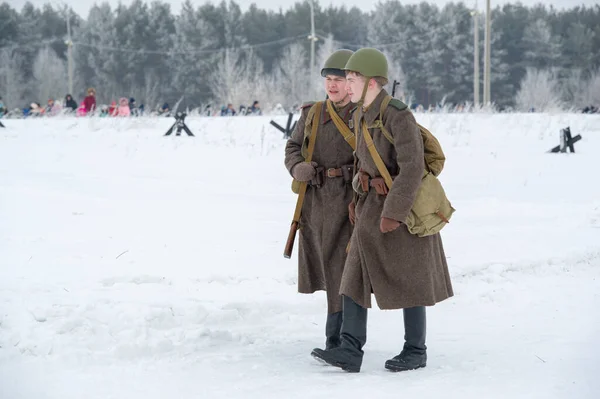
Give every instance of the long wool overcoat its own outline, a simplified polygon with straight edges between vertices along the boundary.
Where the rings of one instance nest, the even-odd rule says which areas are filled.
[[[379,195],[372,188],[366,193],[360,194],[356,207],[357,218],[342,279],[340,293],[350,297],[358,304],[364,307],[371,307],[371,293],[375,296],[379,309],[397,309],[418,306],[431,306],[454,295],[440,233],[421,238],[410,233],[403,222],[395,231],[384,234],[380,232],[380,219],[385,217],[404,222],[411,209],[424,172],[424,152],[422,138],[413,115],[408,109],[401,110],[391,105],[384,111],[383,124],[393,137],[393,145],[377,127],[369,129],[376,148],[392,176],[396,176],[387,196]],[[364,136],[357,130],[357,167],[373,177],[381,176],[365,143]],[[383,89],[366,110],[356,109],[359,128],[364,118],[368,127],[373,126],[380,113],[380,106],[387,93]]]
[[[298,292],[309,294],[323,289],[327,292],[328,314],[342,311],[341,298],[339,291],[342,273],[346,258],[346,249],[352,233],[352,226],[349,220],[348,205],[352,200],[353,191],[350,183],[344,182],[343,177],[325,178],[324,186],[318,188],[308,185],[301,215],[298,248]],[[353,164],[353,150],[337,129],[327,110],[326,104],[323,103],[312,161],[327,169]],[[285,165],[290,173],[295,165],[304,161],[301,151],[305,136],[309,137],[313,121],[308,119],[309,110],[312,105],[304,107],[300,118],[291,137],[287,143],[285,151]],[[355,105],[351,103],[337,110],[340,117],[347,125]]]

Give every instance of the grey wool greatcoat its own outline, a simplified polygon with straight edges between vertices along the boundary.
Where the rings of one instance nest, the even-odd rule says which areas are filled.
[[[419,306],[431,306],[454,295],[440,234],[420,238],[410,233],[403,223],[394,231],[384,234],[380,230],[380,219],[385,217],[404,222],[409,214],[425,169],[422,138],[413,115],[408,109],[401,110],[391,105],[384,111],[383,124],[393,137],[393,145],[377,127],[369,129],[376,148],[392,176],[396,176],[387,196],[378,195],[372,187],[367,193],[360,194],[356,207],[357,218],[339,293],[350,297],[358,304],[367,308],[371,307],[371,294],[374,293],[379,309],[398,309]],[[357,134],[357,167],[373,177],[381,177],[367,147],[363,135],[359,130]],[[359,121],[365,120],[368,126],[373,126],[380,113],[380,106],[387,93],[383,89],[365,112],[358,110],[356,116]]]
[[[352,228],[349,218],[348,205],[352,200],[353,190],[350,182],[345,183],[343,177],[325,178],[323,186],[319,188],[308,185],[300,219],[298,250],[298,292],[308,294],[324,289],[327,293],[328,314],[342,311],[341,297],[339,291],[342,273],[346,258],[346,248],[350,240]],[[327,169],[353,164],[353,150],[339,132],[327,111],[326,103],[323,103],[312,161]],[[313,121],[307,119],[311,103],[302,109],[301,116],[285,148],[285,165],[290,173],[295,165],[304,161],[301,151],[306,131],[309,136]],[[338,110],[338,114],[347,125],[355,104],[351,103]]]

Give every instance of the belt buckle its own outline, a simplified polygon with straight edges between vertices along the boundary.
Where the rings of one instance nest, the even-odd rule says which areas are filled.
[[[329,168],[328,170],[327,168],[326,175],[329,178],[333,178],[337,176],[330,174],[330,171],[332,174],[335,170],[335,168]]]

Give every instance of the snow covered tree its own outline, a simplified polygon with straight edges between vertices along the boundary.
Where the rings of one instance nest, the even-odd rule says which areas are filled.
[[[438,6],[422,3],[417,6],[406,6],[405,9],[410,17],[405,23],[406,27],[402,33],[396,36],[396,41],[405,41],[409,43],[405,51],[400,54],[400,59],[409,84],[414,91],[417,101],[423,104],[434,104],[442,99],[441,91],[443,82],[440,76],[436,75],[435,67],[442,54],[443,47],[436,45],[440,40],[440,12]]]
[[[406,77],[402,68],[402,66],[399,60],[395,59],[393,55],[387,51],[383,51],[388,61],[388,76],[389,80],[388,84],[384,87],[390,95],[392,94],[394,79],[399,83],[396,88],[395,97],[402,100],[406,100],[408,91]]]
[[[473,21],[468,8],[462,3],[456,4],[450,3],[443,7],[439,17],[439,32],[434,38],[433,45],[439,55],[434,60],[434,73],[439,79],[439,89],[435,91],[438,101],[445,97],[451,103],[457,104],[473,98],[473,77]]]
[[[109,101],[119,92],[120,82],[119,78],[123,73],[120,58],[121,53],[115,50],[119,45],[117,32],[115,26],[115,18],[109,3],[104,3],[99,6],[93,6],[90,10],[87,21],[74,34],[74,40],[75,44],[73,53],[75,72],[77,83],[74,88],[75,92],[71,93],[77,102],[82,100],[88,87],[96,87],[98,101]]]
[[[67,70],[65,61],[60,59],[51,48],[47,47],[39,51],[34,61],[33,68],[33,74],[35,81],[35,99],[43,105],[49,98],[61,100],[67,90]]]
[[[580,68],[585,71],[591,70],[594,68],[593,61],[594,56],[593,46],[595,37],[595,33],[587,26],[581,22],[578,21],[571,24],[567,29],[565,37],[563,41],[563,56],[566,68]]]
[[[399,60],[405,60],[410,45],[409,20],[410,16],[408,10],[397,0],[381,2],[376,4],[372,17],[368,19],[367,24],[369,45],[374,46],[381,49],[385,49],[388,54]]]
[[[215,100],[221,105],[232,103],[234,106],[247,105],[251,104],[252,99],[259,96],[264,96],[269,93],[257,93],[257,83],[262,83],[260,78],[263,73],[263,68],[261,60],[251,51],[244,52],[240,50],[226,50],[217,66],[208,77],[209,86]]]
[[[524,36],[523,40],[526,46],[525,57],[528,66],[537,69],[541,69],[557,67],[560,56],[560,42],[559,38],[553,35],[549,25],[545,20],[539,19],[534,22],[525,28]]]
[[[574,107],[578,109],[581,109],[591,105],[598,106],[600,103],[600,69],[589,73],[587,77],[581,70],[572,71],[567,78],[563,79],[563,94],[569,108]]]
[[[526,112],[530,111],[541,112],[548,112],[557,111],[562,108],[562,103],[560,99],[560,94],[558,88],[558,80],[553,72],[545,70],[537,70],[532,68],[528,68],[525,77],[521,83],[521,86],[516,96],[515,100],[518,110]]]
[[[24,99],[24,81],[20,66],[22,62],[17,52],[9,49],[0,49],[0,93],[6,106],[10,109],[18,108],[22,107]]]
[[[309,93],[309,97],[315,99],[322,99],[326,97],[326,93],[322,79],[320,76],[320,71],[323,67],[326,61],[333,52],[339,49],[338,43],[334,40],[333,35],[329,34],[324,40],[319,42],[319,46],[316,53],[315,70],[319,75],[310,77],[315,80],[314,85],[315,89],[314,93]]]
[[[210,89],[206,78],[219,54],[210,49],[217,47],[216,39],[210,35],[210,27],[199,11],[195,9],[190,0],[186,0],[175,20],[175,31],[173,48],[168,57],[170,85],[166,94],[168,98],[177,99],[181,96],[185,97],[182,106],[191,105],[198,105],[207,100]]]
[[[301,43],[295,43],[288,46],[284,51],[279,63],[276,73],[276,79],[279,89],[277,94],[282,95],[285,100],[281,104],[288,107],[295,107],[310,99],[310,85],[308,85],[310,72],[308,66],[307,54]]]

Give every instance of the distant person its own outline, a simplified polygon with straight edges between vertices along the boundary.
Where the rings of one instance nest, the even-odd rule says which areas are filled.
[[[234,116],[236,115],[236,111],[231,103],[228,103],[226,108],[222,108],[221,115],[222,116]]]
[[[3,100],[0,96],[0,118],[4,116],[8,112],[6,107],[3,102]]]
[[[131,97],[128,104],[130,111],[130,115],[133,116],[137,116],[139,115],[139,111],[136,104],[136,100],[132,97]]]
[[[78,108],[76,112],[77,112],[77,116],[78,116],[82,117],[87,115],[86,107],[85,102],[86,101],[82,101]]]
[[[65,98],[65,103],[64,105],[65,109],[70,110],[74,112],[77,111],[78,107],[77,103],[73,98],[71,94],[67,94]]]
[[[39,103],[35,102],[33,102],[30,104],[29,111],[29,115],[32,116],[40,116],[44,114],[44,110]]]
[[[118,112],[117,102],[114,100],[112,100],[110,105],[108,111],[109,116],[117,116]]]
[[[248,114],[257,115],[262,115],[262,112],[259,101],[257,100],[255,100],[249,110]]]
[[[165,102],[159,109],[158,112],[158,114],[164,116],[168,116],[170,115],[170,111],[169,104]]]
[[[87,91],[87,95],[84,99],[83,103],[86,114],[91,113],[96,109],[96,92],[94,88],[89,88]]]
[[[60,103],[55,101],[54,98],[49,98],[47,104],[45,111],[45,114],[49,116],[55,116],[60,114],[62,110],[62,107]]]
[[[117,115],[123,117],[127,117],[131,115],[131,107],[130,109],[131,102],[124,98],[124,97],[119,100],[119,106],[117,111]]]

